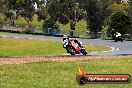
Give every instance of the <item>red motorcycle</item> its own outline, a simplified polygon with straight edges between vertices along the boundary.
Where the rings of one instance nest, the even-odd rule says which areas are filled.
[[[70,55],[81,54],[86,55],[87,53],[86,49],[82,46],[81,42],[80,42],[75,39],[76,40],[70,39],[65,39],[67,40],[62,40],[64,41],[63,44],[63,48],[64,48],[68,51],[66,52],[72,54]]]

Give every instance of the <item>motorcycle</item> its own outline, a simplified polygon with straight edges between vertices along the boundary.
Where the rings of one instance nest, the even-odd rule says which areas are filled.
[[[81,54],[86,55],[87,53],[86,49],[83,47],[81,42],[76,40],[75,40],[65,39],[67,40],[63,40],[63,48],[64,48],[68,51],[66,52],[72,54],[70,55]]]
[[[120,33],[118,32],[116,32],[115,35],[114,40],[115,38],[115,42],[121,41],[122,43],[123,41],[123,39]]]

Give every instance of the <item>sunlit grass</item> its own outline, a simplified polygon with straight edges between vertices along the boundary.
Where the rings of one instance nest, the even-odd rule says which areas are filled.
[[[36,55],[44,55],[61,54],[65,52],[66,51],[62,48],[59,47],[63,44],[61,42],[55,41],[41,40],[37,40],[33,39],[35,40],[26,39],[22,39],[6,38],[0,38],[0,56],[12,56],[16,55],[14,56],[29,55],[27,56]]]
[[[87,44],[86,46],[85,44],[85,49],[86,47],[87,51],[93,52],[96,52],[109,51],[111,50],[111,48],[106,46],[100,45],[95,45]]]

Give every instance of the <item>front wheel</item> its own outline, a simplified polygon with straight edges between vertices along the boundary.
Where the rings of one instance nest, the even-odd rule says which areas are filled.
[[[81,49],[81,53],[84,55],[88,54],[87,53],[85,49]]]

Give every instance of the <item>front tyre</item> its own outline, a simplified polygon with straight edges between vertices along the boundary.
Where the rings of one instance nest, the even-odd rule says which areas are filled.
[[[85,49],[81,49],[81,53],[84,55],[87,55],[87,53]]]
[[[71,55],[75,55],[75,54],[74,50],[69,47],[67,48],[67,52],[71,54]]]
[[[123,39],[121,39],[121,42],[123,42]]]

